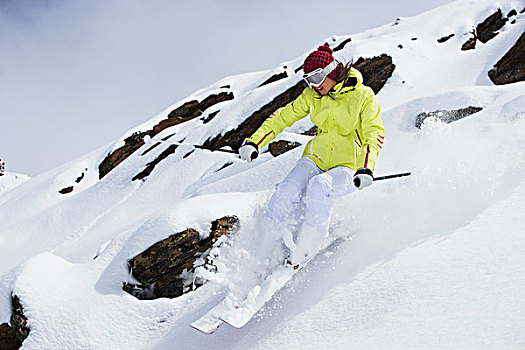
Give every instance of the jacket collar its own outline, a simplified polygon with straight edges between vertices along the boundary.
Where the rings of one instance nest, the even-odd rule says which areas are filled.
[[[348,74],[348,75],[345,80],[335,85],[332,90],[336,93],[345,93],[349,91],[352,91],[359,87],[362,83],[362,74],[356,69],[352,67]]]

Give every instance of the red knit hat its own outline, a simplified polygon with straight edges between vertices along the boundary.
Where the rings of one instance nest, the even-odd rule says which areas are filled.
[[[303,72],[308,73],[318,68],[324,68],[333,61],[334,61],[333,52],[328,45],[319,46],[317,50],[309,54],[305,60],[303,66]],[[337,74],[338,68],[336,68],[327,76],[335,81]]]

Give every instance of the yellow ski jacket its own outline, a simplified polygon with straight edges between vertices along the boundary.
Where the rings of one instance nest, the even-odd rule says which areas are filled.
[[[312,88],[307,87],[298,98],[273,113],[259,128],[253,135],[245,140],[254,143],[259,149],[265,146],[287,127],[291,126],[297,121],[309,115],[313,123],[318,126],[318,135],[308,142],[302,156],[309,158],[325,171],[338,166],[345,166],[355,171],[360,168],[367,168],[373,171],[376,159],[383,145],[385,134],[385,130],[380,115],[380,106],[372,89],[362,84],[362,74],[353,67],[344,81],[339,83],[326,95],[322,97]]]

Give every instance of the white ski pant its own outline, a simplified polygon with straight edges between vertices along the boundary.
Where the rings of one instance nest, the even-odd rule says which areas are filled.
[[[302,255],[302,250],[312,250],[317,250],[328,234],[328,226],[330,215],[335,199],[353,192],[357,189],[353,183],[353,170],[342,166],[333,168],[327,171],[323,171],[309,158],[305,157],[298,160],[296,165],[281,183],[276,185],[276,190],[270,200],[267,212],[268,217],[277,222],[282,222],[290,218],[299,225],[299,233],[295,243],[296,247],[290,247],[290,242],[284,242],[292,250],[300,249]],[[307,256],[311,252],[305,252]],[[305,246],[310,246],[310,249]]]

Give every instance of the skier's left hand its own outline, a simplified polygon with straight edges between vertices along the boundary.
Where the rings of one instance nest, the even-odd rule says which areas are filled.
[[[354,175],[354,185],[360,190],[373,184],[373,173],[370,169],[366,168],[359,168]]]

